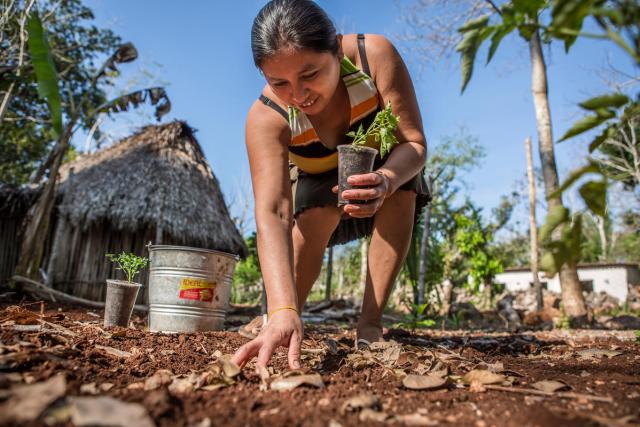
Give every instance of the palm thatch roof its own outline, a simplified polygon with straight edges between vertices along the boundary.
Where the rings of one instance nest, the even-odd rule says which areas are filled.
[[[183,121],[175,121],[167,124],[146,126],[136,133],[101,151],[79,157],[61,168],[61,184],[62,202],[59,208],[60,214],[75,226],[85,230],[94,224],[107,220],[116,230],[135,231],[149,225],[161,229],[164,235],[190,242],[195,246],[223,251],[246,256],[247,249],[242,238],[231,219],[218,183],[194,135],[194,131]]]
[[[16,186],[3,183],[0,183],[0,218],[23,217],[32,204],[39,191],[38,189],[35,189],[28,186]]]

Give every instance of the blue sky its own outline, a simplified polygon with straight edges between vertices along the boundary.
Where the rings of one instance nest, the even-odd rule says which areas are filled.
[[[163,120],[182,119],[198,130],[197,136],[228,200],[241,187],[249,189],[249,168],[244,145],[244,122],[248,108],[260,93],[265,82],[253,65],[250,48],[250,30],[253,19],[265,0],[175,2],[167,0],[87,0],[86,4],[94,10],[97,26],[111,28],[126,41],[132,41],[140,53],[138,62],[123,65],[124,72],[119,82],[138,87],[145,83],[165,82],[172,102],[172,112]],[[523,141],[530,134],[534,142],[534,160],[538,163],[535,117],[530,88],[530,65],[527,45],[513,34],[503,45],[489,66],[483,66],[486,53],[481,51],[473,78],[464,95],[460,95],[460,76],[457,59],[425,67],[415,50],[402,53],[412,75],[429,143],[436,146],[443,136],[456,134],[462,125],[483,144],[488,153],[482,165],[466,177],[471,184],[472,199],[488,211],[497,204],[501,195],[509,193],[514,187],[514,181],[523,177],[526,165]],[[607,90],[596,71],[605,69],[608,61],[633,75],[632,65],[612,44],[599,41],[578,41],[568,56],[559,44],[545,51],[549,68],[549,84],[552,121],[556,140],[580,115],[576,103]],[[328,13],[340,31],[385,34],[392,39],[404,31],[399,5],[411,1],[367,0],[337,1],[317,1]],[[580,164],[586,151],[585,144],[575,140],[556,145],[561,176]],[[134,113],[120,118],[105,126],[116,138],[130,131],[131,124],[141,125],[147,116]],[[156,77],[146,77],[146,70]],[[81,137],[74,141],[82,146]]]

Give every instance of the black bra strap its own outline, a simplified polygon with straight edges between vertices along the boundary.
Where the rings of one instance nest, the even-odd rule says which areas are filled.
[[[284,109],[274,102],[269,98],[261,94],[259,98],[262,103],[267,106],[272,108],[277,112],[284,117],[287,122],[289,120],[287,112]]]
[[[371,75],[365,49],[365,35],[363,34],[358,34],[357,37],[358,48],[363,69],[363,70],[367,75],[371,77]]]

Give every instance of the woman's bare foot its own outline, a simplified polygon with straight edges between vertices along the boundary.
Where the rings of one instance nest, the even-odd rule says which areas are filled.
[[[370,344],[371,343],[379,341],[383,341],[383,330],[381,322],[369,321],[360,319],[357,326],[356,335],[356,341],[363,340]]]

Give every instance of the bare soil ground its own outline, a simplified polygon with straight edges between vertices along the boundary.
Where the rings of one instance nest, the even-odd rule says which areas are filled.
[[[307,326],[303,349],[303,370],[287,373],[284,349],[274,357],[272,371],[258,375],[251,364],[239,374],[224,360],[247,340],[232,332],[185,334],[152,333],[144,330],[145,319],[134,314],[133,328],[103,329],[101,311],[48,303],[0,304],[0,425],[91,425],[100,422],[116,425],[199,426],[352,426],[356,425],[497,426],[631,426],[640,424],[640,347],[632,331],[607,331],[585,330],[509,333],[391,329],[385,337],[389,342],[361,351],[353,351],[353,329],[340,324]],[[285,392],[275,389],[294,387],[296,382],[308,382]]]

